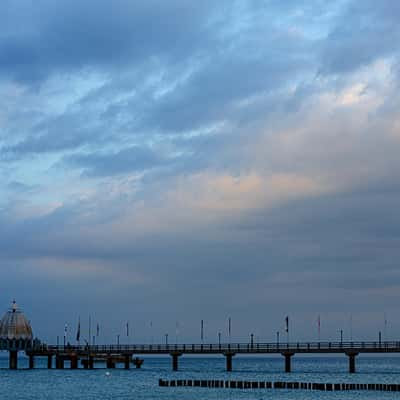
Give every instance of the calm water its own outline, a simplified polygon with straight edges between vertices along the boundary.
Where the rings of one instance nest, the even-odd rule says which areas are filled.
[[[226,374],[224,358],[180,357],[179,362],[180,371],[172,373],[170,358],[146,358],[141,370],[132,369],[127,371],[121,369],[107,370],[100,364],[96,370],[46,370],[44,360],[36,362],[36,370],[21,369],[17,371],[10,371],[6,368],[8,361],[5,354],[1,354],[0,362],[0,399],[55,399],[59,400],[90,399],[164,399],[170,400],[247,399],[388,399],[400,399],[400,394],[380,392],[314,392],[298,390],[254,390],[191,388],[158,388],[158,379],[198,379],[277,380],[316,382],[400,383],[400,358],[379,358],[357,357],[357,375],[347,375],[347,357],[329,358],[320,357],[316,358],[294,357],[292,365],[294,372],[290,374],[283,374],[283,357],[269,358],[246,358],[234,357],[233,362],[234,372]],[[27,368],[27,360],[19,360],[19,368]]]

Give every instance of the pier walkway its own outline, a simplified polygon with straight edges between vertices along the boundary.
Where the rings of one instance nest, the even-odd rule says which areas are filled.
[[[144,361],[137,356],[148,355],[169,355],[172,359],[172,367],[174,371],[178,370],[178,358],[183,355],[223,355],[226,359],[226,371],[232,371],[232,360],[235,355],[268,354],[281,354],[284,358],[285,372],[291,372],[291,358],[296,354],[345,354],[349,360],[349,372],[353,374],[356,370],[356,356],[362,353],[371,354],[394,353],[400,353],[400,341],[373,341],[365,342],[354,341],[352,342],[308,342],[274,343],[240,343],[206,344],[160,344],[102,345],[58,346],[42,344],[27,346],[23,349],[12,348],[12,343],[6,350],[24,350],[31,360],[29,364],[33,369],[35,357],[48,357],[48,367],[52,368],[52,357],[56,357],[56,368],[64,368],[64,360],[69,360],[72,368],[77,368],[79,359],[85,368],[93,368],[96,361],[105,361],[108,368],[115,368],[115,363],[122,362],[127,369],[132,362],[138,369]]]

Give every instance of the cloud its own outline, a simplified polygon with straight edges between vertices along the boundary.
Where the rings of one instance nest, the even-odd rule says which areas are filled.
[[[361,67],[369,65],[380,58],[394,55],[398,55],[398,48],[396,44],[400,37],[400,30],[398,24],[399,6],[397,2],[393,0],[384,0],[378,4],[372,0],[362,1],[364,2],[350,1],[345,7],[344,12],[338,15],[336,25],[322,45],[322,72],[337,74],[351,72]]]
[[[285,315],[292,314],[298,337],[309,338],[317,312],[326,312],[329,335],[335,336],[351,311],[358,316],[366,335],[376,334],[379,313],[397,313],[399,226],[396,210],[399,199],[399,71],[397,2],[345,1],[327,5],[324,1],[258,2],[170,2],[86,1],[19,3],[5,0],[0,17],[0,242],[1,265],[9,280],[0,300],[6,303],[19,292],[32,320],[41,322],[41,335],[53,342],[66,321],[74,325],[78,313],[95,314],[106,323],[104,341],[113,340],[119,325],[128,315],[135,320],[138,341],[149,339],[149,319],[154,320],[158,334],[164,334],[171,321],[184,320],[186,339],[197,338],[198,320],[207,316],[207,332],[218,332],[229,314],[234,318],[236,339],[248,338],[248,326],[257,327],[266,341],[273,338]],[[58,303],[53,323],[44,320],[49,302]],[[268,311],[268,325],[258,316]],[[393,332],[400,332],[400,325],[393,325]]]
[[[0,61],[1,67],[0,71],[3,75],[26,83],[45,80],[49,74],[59,71],[71,71],[90,66],[110,66],[134,60],[139,61],[154,57],[174,56],[179,58],[189,51],[192,45],[205,39],[203,29],[209,12],[212,8],[211,2],[190,5],[179,0],[164,4],[157,1],[133,4],[124,0],[117,0],[112,5],[106,1],[95,2],[91,1],[83,3],[76,1],[55,5],[49,1],[42,1],[39,7],[27,2],[18,3],[6,2],[3,6],[2,21],[3,31],[0,40],[1,56]],[[15,29],[14,21],[24,28],[19,30]]]
[[[150,148],[135,146],[121,150],[115,153],[101,155],[97,153],[91,154],[76,154],[67,158],[65,162],[69,164],[76,165],[83,168],[85,176],[107,176],[126,173],[139,172],[158,167],[173,161],[168,159],[159,153]]]

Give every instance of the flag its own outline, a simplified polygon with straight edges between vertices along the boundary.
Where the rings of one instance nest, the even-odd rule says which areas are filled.
[[[78,326],[77,330],[76,339],[79,343],[80,339],[80,317],[78,320]]]
[[[96,336],[99,336],[99,323],[97,323],[96,330]]]
[[[285,330],[287,334],[289,331],[289,317],[287,316],[285,320]]]

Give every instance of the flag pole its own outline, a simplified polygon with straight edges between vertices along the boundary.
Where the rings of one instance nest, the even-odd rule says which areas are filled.
[[[88,343],[90,347],[91,341],[91,316],[89,313],[89,336],[88,340],[89,338]]]
[[[78,343],[78,347],[80,344],[80,315],[78,318],[78,326],[77,331],[76,340]]]
[[[286,328],[287,340],[287,344],[289,344],[289,316],[287,316],[285,320],[286,324]]]

